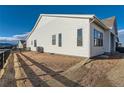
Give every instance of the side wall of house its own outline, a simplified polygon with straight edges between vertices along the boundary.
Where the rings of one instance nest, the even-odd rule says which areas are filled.
[[[104,52],[109,52],[110,50],[110,37],[109,36],[110,32],[109,31],[105,31],[97,25],[93,23],[92,22],[90,28],[91,26],[91,39],[90,37],[91,43],[91,49],[90,47],[91,51],[91,54],[90,52],[91,56],[91,57],[96,56],[102,54],[106,53]],[[94,29],[98,30],[98,31],[103,33],[103,46],[94,46]]]
[[[114,51],[113,52],[117,51],[116,50],[116,45],[117,39],[116,30],[114,26],[113,27],[110,31],[114,36],[114,44],[113,48],[114,46]]]
[[[105,42],[104,40],[105,43],[104,48],[105,46],[105,51],[106,53],[110,53],[111,51],[111,32],[109,31],[104,31],[105,35],[104,38]]]
[[[70,18],[54,17],[48,17],[42,16],[42,17],[35,30],[28,39],[27,42],[27,47],[31,47],[31,48],[32,51],[36,51],[36,46],[35,48],[33,43],[33,45],[31,45],[31,40],[34,43],[34,40],[37,40],[37,46],[39,46],[43,47],[45,52],[56,53],[58,54],[71,55],[77,56],[90,57],[90,28],[89,19]],[[83,29],[82,32],[83,30],[82,36],[83,34],[83,46],[77,46],[77,29]],[[58,44],[58,34],[61,33],[62,35],[62,47],[59,47]],[[52,45],[52,35],[56,35],[56,45]]]

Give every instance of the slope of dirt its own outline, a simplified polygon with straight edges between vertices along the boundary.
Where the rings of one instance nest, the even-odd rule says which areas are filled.
[[[103,84],[103,81],[102,84],[100,84],[101,81],[99,81],[104,79],[107,72],[115,66],[116,66],[116,65],[119,61],[119,59],[113,59],[112,56],[109,60],[109,58],[100,59],[102,58],[97,58],[93,60],[89,63],[80,65],[77,65],[77,67],[71,67],[74,68],[70,70],[70,69],[64,72],[63,75],[72,80],[76,82],[77,82],[83,86],[102,86],[102,85],[105,86],[113,86],[111,85],[106,83],[108,82],[107,79],[105,84]],[[80,64],[82,63],[77,63]]]
[[[88,59],[84,60],[81,61],[77,64],[69,68],[69,69],[62,73],[62,74],[72,80],[77,81],[79,82],[82,78],[82,75],[83,77],[86,73],[87,75],[88,69],[84,66],[87,61],[87,60]]]
[[[109,80],[110,83],[115,86],[119,87],[123,87],[124,85],[124,59],[121,59],[115,67],[111,69],[107,74],[106,72],[106,76],[107,80]]]

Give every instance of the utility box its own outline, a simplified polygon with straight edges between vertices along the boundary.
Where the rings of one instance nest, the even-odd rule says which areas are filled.
[[[37,52],[44,53],[44,48],[42,47],[37,47]]]

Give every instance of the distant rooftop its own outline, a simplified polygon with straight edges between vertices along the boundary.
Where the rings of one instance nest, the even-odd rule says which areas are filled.
[[[112,27],[114,23],[115,19],[115,16],[113,16],[102,20],[104,23],[110,27]]]

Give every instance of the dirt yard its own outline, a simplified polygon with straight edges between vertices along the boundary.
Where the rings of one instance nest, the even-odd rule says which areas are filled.
[[[43,65],[47,66],[52,69],[56,71],[64,71],[76,64],[80,62],[80,61],[86,59],[84,58],[78,57],[68,56],[60,55],[56,55],[47,53],[41,54],[43,53],[31,52],[32,53],[28,52],[24,52],[23,54],[28,56],[28,57],[32,58],[38,62],[43,64]]]
[[[124,86],[124,54],[116,54],[107,58],[103,57],[97,57],[93,59],[89,60],[86,60],[86,58],[76,57],[70,56],[56,55],[45,53],[27,52],[23,52],[21,53],[15,53],[13,54],[13,58],[14,60],[8,65],[6,69],[8,69],[5,74],[0,81],[0,86],[8,86],[27,87],[33,86],[36,87],[78,87],[95,86],[93,87],[100,86],[111,86]],[[12,83],[10,85],[10,82],[14,82]],[[87,63],[84,62],[88,61],[87,62]]]

